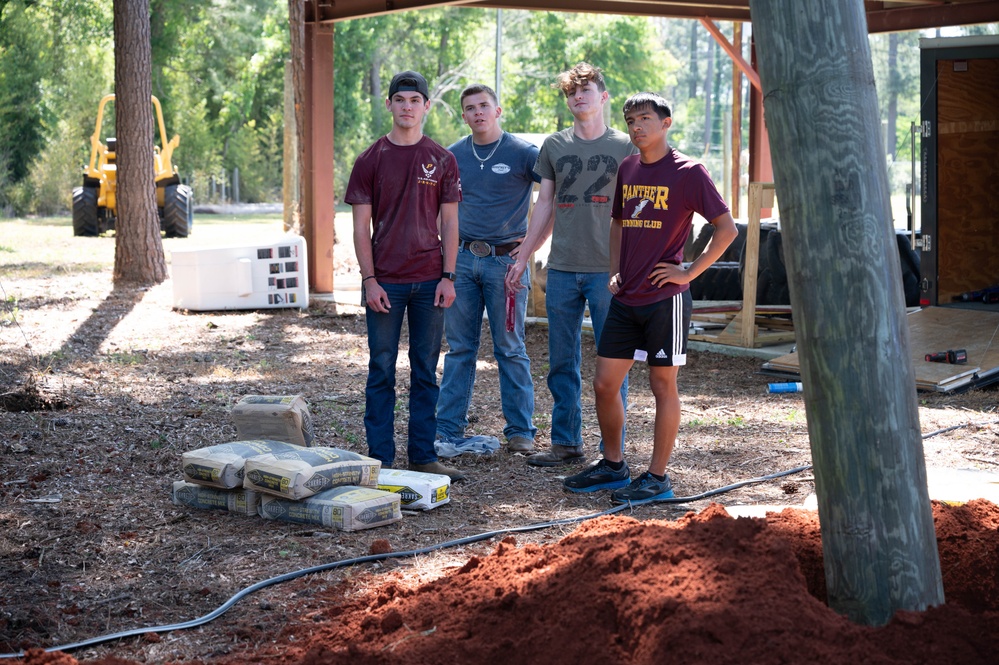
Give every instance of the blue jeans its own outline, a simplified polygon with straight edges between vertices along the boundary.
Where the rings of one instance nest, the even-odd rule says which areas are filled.
[[[549,331],[549,355],[550,369],[547,380],[554,401],[551,431],[551,444],[576,447],[582,445],[581,388],[581,328],[587,301],[595,338],[598,345],[612,298],[608,288],[609,276],[608,272],[594,273],[576,273],[549,269],[547,277],[546,303]],[[622,403],[627,406],[628,382],[626,377],[621,389]]]
[[[449,348],[444,361],[444,369],[437,409],[437,430],[440,436],[448,438],[464,438],[476,372],[476,364],[482,333],[483,312],[487,312],[493,344],[493,353],[498,365],[502,409],[506,422],[503,432],[507,439],[518,436],[533,440],[536,430],[532,422],[534,407],[534,389],[524,337],[524,329],[528,292],[527,288],[516,293],[516,320],[513,332],[506,331],[506,293],[504,283],[507,267],[515,262],[508,256],[477,257],[465,249],[460,249],[457,258],[456,300],[445,312],[445,333]],[[529,272],[525,271],[521,281],[525,287],[529,287]]]
[[[438,280],[407,284],[380,283],[392,305],[388,313],[378,313],[366,307],[366,320],[370,359],[365,395],[366,400],[364,420],[369,456],[379,460],[387,467],[392,467],[395,458],[394,411],[396,400],[396,364],[404,317],[408,320],[411,375],[409,398],[408,455],[410,464],[425,464],[438,461],[434,446],[436,427],[436,407],[439,391],[436,379],[436,369],[440,354],[443,329],[443,308],[433,305]]]

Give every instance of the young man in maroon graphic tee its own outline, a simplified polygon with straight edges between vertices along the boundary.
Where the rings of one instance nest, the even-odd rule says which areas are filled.
[[[391,468],[395,462],[394,411],[396,400],[396,364],[404,318],[408,321],[411,374],[407,452],[409,469],[447,475],[453,480],[464,479],[462,472],[439,463],[435,449],[436,409],[439,392],[436,375],[443,331],[443,312],[455,299],[454,283],[458,236],[458,205],[461,195],[458,167],[452,153],[422,134],[422,121],[430,106],[428,84],[418,72],[406,71],[393,77],[385,104],[393,119],[392,130],[357,157],[343,200],[352,205],[355,249],[361,273],[370,359],[365,396],[365,427],[369,455]]]
[[[646,501],[673,497],[672,483],[665,470],[679,430],[681,410],[677,384],[678,368],[685,364],[691,305],[689,283],[719,258],[738,233],[733,219],[704,166],[673,149],[667,142],[667,132],[673,122],[667,101],[654,93],[641,93],[628,99],[623,109],[631,140],[641,154],[623,159],[617,175],[610,234],[609,291],[614,295],[598,347],[594,385],[597,413],[604,444],[604,458],[582,472],[564,479],[564,488],[578,493],[614,488],[611,498],[614,503]],[[647,362],[656,406],[653,451],[649,469],[632,481],[623,453],[620,436],[626,413],[618,391],[635,361]],[[695,212],[713,224],[714,232],[703,252],[688,266],[682,265],[683,249]]]

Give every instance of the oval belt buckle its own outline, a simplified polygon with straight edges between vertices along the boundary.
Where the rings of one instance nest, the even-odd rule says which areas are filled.
[[[479,240],[469,242],[468,247],[472,254],[478,257],[486,257],[491,255],[492,249],[488,243]]]

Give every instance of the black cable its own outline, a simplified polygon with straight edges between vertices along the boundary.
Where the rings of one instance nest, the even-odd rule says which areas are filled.
[[[692,502],[727,492],[751,484],[756,484],[811,469],[811,465],[805,465],[788,470],[742,481],[696,495],[663,499],[651,499],[618,505],[599,513],[490,531],[418,549],[362,556],[301,569],[264,580],[242,589],[213,611],[201,617],[189,621],[166,625],[132,629],[64,645],[47,648],[45,652],[68,651],[95,646],[110,641],[152,633],[161,633],[198,627],[218,618],[243,598],[269,586],[293,580],[306,575],[392,558],[403,558],[416,556],[451,547],[469,544],[495,537],[576,523],[611,514],[639,505],[651,503],[679,504]],[[0,654],[0,659],[23,658],[25,652]]]
[[[922,439],[924,440],[943,433],[954,430],[974,425],[975,426],[984,426],[999,423],[999,421],[994,421],[990,422],[981,422],[977,423],[969,422],[959,424],[947,427],[922,435]]]

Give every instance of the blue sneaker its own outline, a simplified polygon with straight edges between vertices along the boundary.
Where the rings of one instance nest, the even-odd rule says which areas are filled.
[[[620,470],[615,470],[607,464],[604,458],[577,474],[565,478],[563,482],[564,488],[573,492],[591,492],[609,489],[625,488],[629,483],[630,479],[630,470],[625,462]]]
[[[613,492],[611,496],[612,502],[618,504],[640,502],[662,499],[674,498],[674,494],[671,481],[667,474],[664,481],[659,481],[648,472],[644,472],[626,487]]]

